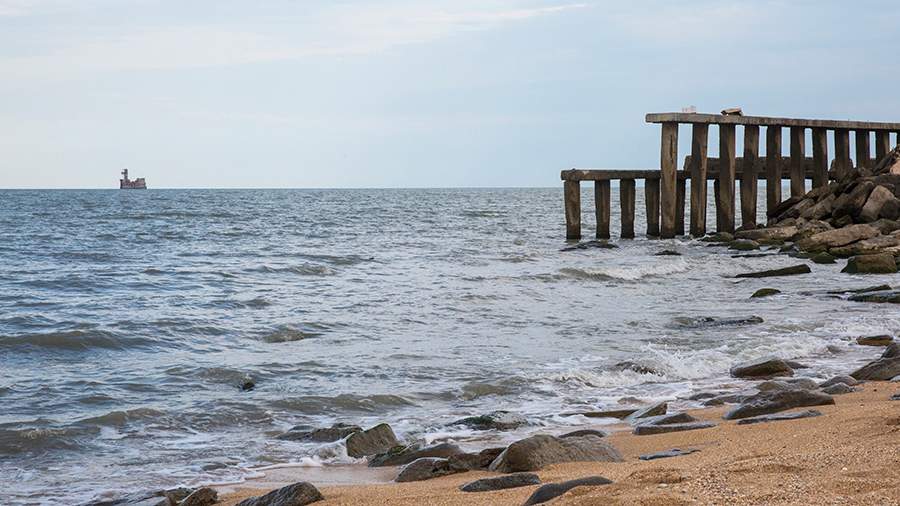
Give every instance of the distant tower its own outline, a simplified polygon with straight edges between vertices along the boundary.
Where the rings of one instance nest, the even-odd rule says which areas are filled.
[[[120,181],[120,189],[146,189],[146,183],[145,178],[138,178],[133,181],[130,180],[128,174],[128,169],[124,169],[121,173],[123,177]]]

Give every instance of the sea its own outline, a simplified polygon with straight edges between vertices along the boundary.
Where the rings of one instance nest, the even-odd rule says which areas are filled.
[[[484,189],[146,190],[0,190],[0,505],[69,505],[155,488],[241,483],[264,477],[269,469],[363,470],[365,462],[348,457],[341,443],[313,444],[279,440],[276,436],[294,426],[323,427],[339,422],[370,426],[386,421],[403,440],[452,441],[471,449],[497,445],[533,433],[612,424],[617,420],[587,418],[576,413],[670,399],[675,407],[697,407],[693,393],[745,388],[727,372],[736,363],[774,354],[810,365],[797,373],[817,378],[848,371],[877,354],[853,343],[856,336],[900,332],[900,314],[890,307],[851,302],[837,291],[897,281],[893,275],[852,276],[840,273],[843,264],[811,265],[813,274],[769,279],[735,279],[737,273],[809,263],[771,249],[740,253],[693,239],[649,240],[644,237],[644,203],[638,190],[637,240],[610,240],[616,248],[576,247],[566,241],[561,187]],[[448,424],[456,419],[505,409],[525,416],[531,424],[510,432],[478,431]],[[582,191],[585,241],[594,233],[591,188]],[[763,286],[782,290],[777,296],[751,299],[749,295]],[[618,231],[618,192],[613,188],[613,236]],[[715,211],[709,208],[710,229],[715,227]]]

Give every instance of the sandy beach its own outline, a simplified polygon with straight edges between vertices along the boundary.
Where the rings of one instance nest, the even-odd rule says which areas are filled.
[[[692,411],[693,416],[718,423],[716,428],[637,437],[624,430],[610,435],[608,439],[625,457],[624,463],[572,463],[549,466],[537,472],[543,483],[548,483],[599,475],[615,481],[613,485],[575,488],[551,504],[568,505],[608,505],[612,504],[669,505],[695,504],[746,505],[776,504],[859,505],[900,505],[900,402],[889,399],[899,388],[896,383],[871,382],[862,386],[861,391],[835,397],[836,405],[816,407],[824,416],[796,420],[747,425],[720,419],[726,408],[714,408]],[[457,490],[460,485],[495,473],[470,472],[414,483],[319,487],[326,500],[318,503],[324,505],[521,505],[538,486],[532,486],[496,492],[466,493]],[[685,456],[640,462],[638,456],[672,448],[697,448],[699,452]],[[225,506],[231,506],[243,499],[267,491],[251,484],[221,496]]]

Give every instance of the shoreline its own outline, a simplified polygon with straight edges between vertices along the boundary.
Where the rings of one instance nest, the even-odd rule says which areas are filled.
[[[823,415],[811,418],[744,425],[722,419],[727,405],[687,411],[693,416],[718,425],[707,429],[639,436],[619,430],[603,438],[622,453],[624,463],[578,462],[549,465],[536,472],[544,484],[591,476],[604,476],[615,483],[596,487],[579,487],[556,499],[553,504],[667,504],[900,504],[900,453],[895,449],[900,441],[900,402],[889,400],[900,388],[897,383],[874,381],[862,384],[858,392],[834,396],[835,405],[815,406]],[[321,505],[380,504],[419,505],[522,504],[538,485],[491,492],[463,493],[457,487],[477,479],[500,474],[484,471],[471,471],[418,482],[341,485],[321,485],[320,489],[325,498]],[[283,468],[252,486],[252,480],[237,486],[219,487],[222,506],[232,506],[244,499],[264,493],[288,483],[309,479],[308,468]],[[649,461],[638,460],[638,456],[676,448],[701,450],[688,455]],[[396,473],[397,468],[374,468],[378,474]],[[318,472],[329,473],[329,468],[320,468]],[[807,408],[797,408],[785,412],[803,411]]]

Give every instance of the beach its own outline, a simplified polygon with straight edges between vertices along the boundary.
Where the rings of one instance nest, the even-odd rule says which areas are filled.
[[[589,476],[603,476],[615,482],[611,485],[575,488],[551,504],[565,505],[670,505],[695,504],[744,505],[781,504],[900,505],[900,401],[889,400],[900,388],[896,382],[869,382],[860,387],[862,391],[835,396],[835,405],[816,407],[823,416],[795,420],[743,425],[720,418],[727,408],[721,407],[690,411],[693,416],[719,424],[715,428],[638,437],[623,429],[605,438],[624,455],[624,463],[569,463],[552,465],[537,472],[544,484]],[[457,489],[461,485],[496,473],[469,472],[420,482],[328,487],[319,488],[326,499],[316,505],[520,505],[538,486],[531,486],[492,492],[466,493]],[[248,483],[234,491],[221,493],[223,506],[233,506],[243,499],[266,492]],[[674,448],[701,450],[690,455],[647,461],[638,460],[638,456]],[[279,475],[277,479],[289,479],[296,468]]]

